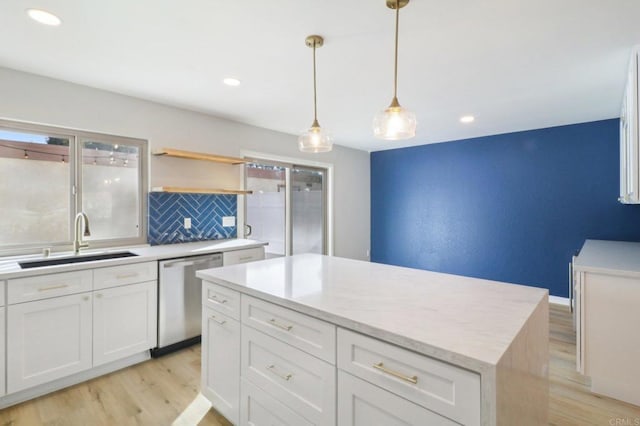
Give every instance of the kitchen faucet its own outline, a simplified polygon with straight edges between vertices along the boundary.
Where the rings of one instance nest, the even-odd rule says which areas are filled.
[[[81,248],[89,247],[89,243],[82,243],[82,236],[84,236],[90,236],[89,221],[88,216],[84,212],[80,212],[75,216],[74,227],[74,241],[73,245],[74,249],[74,255],[78,255]],[[81,221],[84,221],[84,230],[83,235],[81,233],[80,227]]]

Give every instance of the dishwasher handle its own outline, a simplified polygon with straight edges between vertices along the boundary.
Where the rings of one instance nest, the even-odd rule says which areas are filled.
[[[163,263],[163,268],[185,267],[204,264],[206,263],[210,263],[213,261],[219,260],[216,256],[211,258],[204,259],[198,260],[178,260],[171,262],[167,262]]]

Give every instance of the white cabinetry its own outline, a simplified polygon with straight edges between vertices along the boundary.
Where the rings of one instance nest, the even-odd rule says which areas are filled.
[[[240,321],[226,315],[232,312],[227,310],[227,297],[234,297],[238,302],[238,309],[240,296],[237,292],[226,289],[222,290],[225,296],[220,296],[221,291],[216,285],[206,282],[203,291],[204,306],[202,320],[202,394],[209,399],[215,409],[233,423],[237,425],[240,415]],[[214,302],[207,302],[207,295],[218,294],[220,297]],[[237,319],[240,313],[236,311]]]
[[[639,84],[640,46],[634,48],[630,60],[627,83],[624,95],[620,119],[620,195],[619,202],[627,204],[640,204],[640,129]]]
[[[5,358],[5,329],[5,314],[6,308],[4,307],[5,301],[4,297],[5,291],[5,282],[0,280],[0,396],[2,396],[6,393]]]
[[[136,358],[133,362],[138,362],[143,359],[144,352],[155,346],[157,337],[157,262],[147,262],[13,279],[8,280],[7,299],[6,316],[7,394],[12,394],[48,383],[47,391],[64,386],[69,382],[50,383],[100,366],[103,375],[111,367],[104,365],[130,357]],[[3,359],[4,351],[0,350],[0,378],[5,364]],[[0,329],[4,331],[4,311],[0,316]],[[0,341],[0,349],[5,342],[3,337]],[[39,394],[33,388],[30,395]]]
[[[373,425],[396,426],[405,426],[410,425],[421,426],[425,425],[434,426],[453,426],[458,424],[394,394],[355,377],[339,369],[338,376],[338,426],[369,426]]]
[[[99,290],[94,292],[93,307],[93,365],[97,366],[141,352],[156,346],[157,334],[157,281],[146,282]]]
[[[479,426],[481,421],[481,391],[479,374],[399,347],[374,338],[341,328],[333,324],[205,280],[203,292],[202,392],[212,403],[213,407],[234,424],[249,425],[338,425],[342,426],[397,425],[456,425]]]
[[[7,327],[7,393],[12,393],[73,374],[91,368],[91,293],[81,293],[8,306]]]
[[[315,425],[332,425],[335,421],[336,402],[335,398],[336,390],[335,366],[330,364],[252,328],[242,325],[242,360],[241,373],[244,378],[253,383],[311,422]]]
[[[578,271],[576,275],[576,311],[579,315],[577,323],[577,366],[579,372],[591,377],[591,390],[596,393],[610,396],[640,406],[640,337],[636,329],[640,321],[640,276],[626,276],[622,271],[620,275],[585,271]]]
[[[259,260],[263,260],[265,257],[265,251],[264,246],[247,249],[239,250],[227,251],[223,253],[223,266],[227,266],[231,265],[236,264],[246,263]]]
[[[314,425],[266,392],[251,383],[243,378],[241,388],[242,408],[240,425],[263,426],[270,426],[274,425],[283,426],[312,426]]]

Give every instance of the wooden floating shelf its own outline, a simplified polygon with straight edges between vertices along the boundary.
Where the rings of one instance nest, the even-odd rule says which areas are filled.
[[[161,148],[161,149],[153,152],[153,155],[160,156],[165,156],[188,159],[211,161],[213,162],[236,165],[248,163],[250,161],[245,159],[234,157],[223,156],[211,154],[186,151],[169,148]]]
[[[250,190],[233,190],[221,189],[199,188],[182,187],[164,186],[160,187],[154,187],[150,190],[153,192],[180,193],[203,194],[220,194],[243,195],[248,195],[254,192]]]

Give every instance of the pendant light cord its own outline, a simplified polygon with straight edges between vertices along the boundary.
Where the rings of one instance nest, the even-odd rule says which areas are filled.
[[[394,99],[397,103],[397,94],[398,60],[398,49],[399,27],[399,15],[400,7],[399,0],[396,0],[396,12],[395,35],[395,52],[394,75]]]
[[[313,45],[313,76],[314,98],[314,125],[317,125],[317,97],[316,76],[316,43],[314,40]]]

